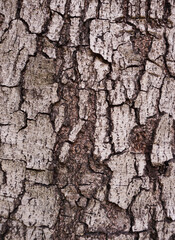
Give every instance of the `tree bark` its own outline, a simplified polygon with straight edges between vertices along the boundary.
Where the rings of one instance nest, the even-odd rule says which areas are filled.
[[[175,240],[175,162],[174,158],[175,150],[174,137],[175,121],[175,2],[170,0],[31,0],[0,0],[0,7],[0,118],[0,239],[9,240],[151,240]]]

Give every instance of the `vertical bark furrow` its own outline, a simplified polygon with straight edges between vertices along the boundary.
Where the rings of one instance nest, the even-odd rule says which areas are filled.
[[[65,0],[1,0],[0,5],[0,155],[0,239],[7,240],[149,240],[166,240],[174,239],[175,233],[175,166],[174,155],[175,151],[174,134],[175,108],[174,104],[175,56],[174,40],[175,32],[175,0],[169,0]]]

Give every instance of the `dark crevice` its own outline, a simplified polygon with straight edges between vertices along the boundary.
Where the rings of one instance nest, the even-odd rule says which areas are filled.
[[[23,1],[24,0],[18,0],[17,3],[17,8],[16,15],[16,19],[20,19],[20,12],[22,7]]]
[[[171,14],[171,5],[169,1],[165,0],[164,12],[163,19],[151,19],[150,14],[151,0],[146,0],[146,17],[142,19],[139,15],[134,18],[128,14],[129,0],[122,1],[123,17],[115,19],[115,24],[127,24],[132,26],[131,40],[133,48],[135,54],[139,54],[142,58],[140,65],[132,64],[126,67],[123,71],[130,68],[141,68],[135,78],[135,93],[130,99],[127,95],[127,87],[124,92],[126,100],[120,104],[116,105],[112,104],[110,97],[110,91],[107,87],[107,81],[111,79],[113,91],[116,87],[115,82],[111,77],[113,70],[113,62],[106,61],[101,54],[91,51],[90,46],[90,23],[97,18],[85,19],[86,13],[90,3],[88,0],[84,0],[85,6],[81,11],[81,16],[70,16],[70,5],[74,1],[66,0],[65,14],[57,13],[63,17],[64,23],[60,35],[59,41],[51,41],[46,37],[53,14],[49,7],[50,0],[45,4],[49,15],[43,27],[42,32],[36,35],[37,49],[33,57],[41,54],[47,59],[51,59],[47,54],[43,52],[44,42],[44,38],[48,40],[56,50],[55,71],[54,82],[58,82],[58,88],[57,93],[59,98],[58,102],[51,104],[47,113],[38,112],[40,114],[49,116],[53,129],[57,136],[54,145],[52,153],[52,160],[48,169],[53,176],[53,181],[49,184],[35,182],[33,186],[42,186],[48,188],[55,185],[60,201],[60,209],[58,212],[57,220],[53,227],[54,230],[53,239],[71,240],[81,238],[75,232],[77,223],[82,223],[84,227],[84,235],[80,236],[90,239],[106,240],[121,234],[130,236],[134,236],[135,240],[139,240],[139,233],[150,233],[150,239],[155,240],[159,239],[158,234],[156,216],[156,212],[155,208],[150,210],[151,217],[148,229],[137,233],[133,233],[133,227],[135,223],[135,217],[132,211],[133,205],[139,195],[144,191],[156,192],[157,186],[160,193],[159,198],[165,217],[163,222],[170,223],[173,221],[166,216],[165,202],[163,200],[163,186],[161,182],[161,176],[166,177],[170,164],[173,160],[165,162],[160,166],[153,166],[151,159],[151,153],[158,125],[163,114],[159,109],[160,99],[162,95],[162,89],[165,79],[160,88],[160,94],[157,100],[157,114],[148,118],[145,124],[140,124],[140,108],[135,108],[135,101],[141,91],[141,80],[146,71],[145,67],[148,60],[156,64],[156,62],[149,60],[148,55],[152,47],[153,37],[148,31],[148,24],[152,27],[162,27],[169,28],[169,24],[168,19]],[[149,190],[140,187],[139,193],[134,196],[126,212],[130,219],[131,226],[129,231],[111,230],[113,226],[106,229],[103,225],[96,231],[92,231],[87,224],[82,219],[87,210],[91,200],[98,201],[101,207],[109,217],[111,224],[115,216],[113,212],[125,212],[117,204],[109,202],[109,194],[111,187],[111,180],[114,173],[108,166],[108,162],[112,156],[121,155],[128,151],[135,154],[144,154],[146,161],[144,176],[148,176],[153,188]],[[130,131],[129,142],[130,148],[116,154],[112,133],[114,129],[114,121],[112,118],[112,113],[113,109],[124,105],[127,104],[131,109],[135,111],[136,126]],[[91,62],[92,67],[96,58],[103,64],[109,65],[109,71],[101,81],[104,87],[99,89],[94,90],[92,86],[88,86],[89,82],[87,80],[85,88],[79,86],[83,80],[79,70],[77,57],[77,53],[85,49],[90,50],[93,58]],[[105,100],[108,106],[106,110],[107,126],[106,136],[109,139],[104,144],[108,143],[111,147],[111,153],[103,162],[99,156],[95,156],[94,152],[95,148],[95,139],[96,121],[98,116],[97,111],[97,93],[101,91],[105,91]],[[89,91],[89,95],[88,102],[91,113],[74,141],[69,141],[69,135],[74,126],[78,123],[80,110],[79,103],[80,99],[79,94],[80,89],[84,89]],[[12,225],[11,221],[14,221],[23,197],[26,192],[25,188],[26,178],[22,183],[22,191],[15,201],[15,207],[4,224],[0,239],[5,240],[7,235],[12,229]],[[27,112],[21,110],[23,104],[25,100],[26,91],[24,88],[24,78],[31,55],[29,56],[21,73],[20,81],[18,85],[20,89],[20,102],[18,110],[24,112],[24,126],[18,130],[18,132],[27,127],[28,120],[33,121],[27,118]],[[70,37],[70,25],[73,18],[80,18],[79,33],[79,42],[78,46],[74,46],[71,42]],[[167,58],[169,51],[169,45],[166,33],[164,33],[164,38],[166,47],[166,51],[163,57],[166,76],[175,78],[168,67]],[[64,119],[63,123],[58,132],[56,132],[55,125],[55,120],[59,112],[59,106],[63,104],[65,106]],[[62,147],[65,142],[69,143],[70,147],[69,153],[65,162],[59,162],[59,155]],[[19,16],[23,2],[23,0],[18,0],[17,5],[16,19],[22,20],[28,34],[34,35],[30,30],[27,22]],[[63,193],[70,185],[74,187],[78,196],[74,205],[67,199],[75,197],[72,192]],[[99,200],[97,193],[100,187],[106,187],[105,195],[103,200]],[[143,33],[138,25],[140,20],[146,20],[146,33]],[[95,12],[98,20],[101,7],[105,2],[98,0],[98,5]],[[81,182],[87,173],[92,177],[92,182],[86,184]],[[45,169],[35,169],[26,167],[26,170],[44,174]],[[7,177],[0,164],[0,169],[3,173],[2,185],[7,183]],[[18,52],[13,71],[17,68],[18,61],[23,48]],[[89,67],[89,73],[94,74],[94,82],[98,80],[94,68],[92,73]],[[0,26],[5,16],[1,13],[0,18]],[[72,49],[70,60],[68,54],[68,49]],[[71,76],[67,75],[68,69],[73,71]],[[87,186],[87,192],[80,189],[84,186]],[[173,233],[169,240],[175,239],[175,235]],[[135,169],[138,176],[138,170],[135,162]],[[41,225],[40,228],[47,228],[47,225]],[[134,177],[130,182],[134,179],[141,179],[141,177]],[[104,42],[104,37],[97,37]],[[12,20],[5,32],[10,28]],[[70,66],[67,67],[68,61],[71,61]],[[67,82],[63,82],[64,74]],[[7,124],[0,124],[3,128]],[[84,205],[80,202],[84,198]],[[45,238],[44,233],[42,233],[42,238]],[[114,221],[120,221],[120,217]],[[139,6],[140,12],[140,2],[138,2]],[[104,19],[100,19],[102,23]]]

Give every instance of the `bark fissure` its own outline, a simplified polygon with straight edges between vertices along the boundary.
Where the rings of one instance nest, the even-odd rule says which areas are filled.
[[[77,0],[8,0],[0,2],[0,112],[0,238],[6,240],[52,240],[157,240],[174,239],[175,219],[175,191],[174,187],[175,175],[174,157],[175,153],[174,133],[175,109],[175,52],[174,48],[175,24],[175,4],[173,0],[93,0],[89,1]]]

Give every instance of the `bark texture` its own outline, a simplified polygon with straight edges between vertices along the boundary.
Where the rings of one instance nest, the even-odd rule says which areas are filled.
[[[175,106],[175,0],[18,0],[0,0],[0,141],[0,239],[5,240],[171,240],[175,239]]]

